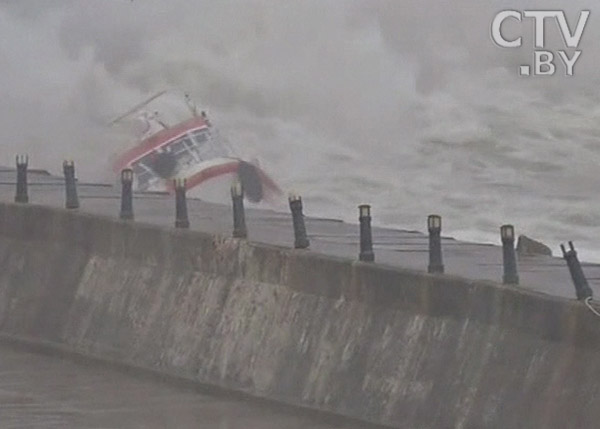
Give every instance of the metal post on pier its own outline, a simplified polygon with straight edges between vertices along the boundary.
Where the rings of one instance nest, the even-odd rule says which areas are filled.
[[[29,203],[28,192],[27,172],[28,166],[28,155],[16,155],[16,169],[17,175],[16,188],[16,192],[14,201],[17,203]]]
[[[245,220],[244,199],[244,192],[242,184],[238,179],[231,185],[231,192],[233,211],[233,238],[247,238],[247,229]]]
[[[374,255],[372,241],[371,214],[371,205],[364,204],[359,206],[360,237],[360,247],[359,260],[365,262],[373,262],[375,258]]]
[[[133,203],[133,170],[129,168],[121,170],[121,206],[119,216],[120,220],[134,220]]]
[[[310,243],[307,235],[303,212],[303,206],[301,196],[294,194],[290,194],[289,199],[289,205],[292,215],[294,234],[295,239],[294,242],[294,247],[297,249],[305,249],[309,247]]]
[[[569,250],[566,250],[563,244],[560,245],[563,255],[563,256],[567,263],[576,292],[577,300],[585,300],[592,297],[593,293],[583,272],[582,268],[572,241],[569,241]]]
[[[186,189],[187,184],[185,179],[175,179],[174,183],[176,202],[176,214],[175,227],[180,228],[187,229],[190,225],[189,221],[187,208]]]
[[[73,160],[67,160],[63,162],[63,169],[65,180],[65,186],[66,198],[65,207],[68,209],[75,209],[79,208],[79,201],[77,191],[75,173],[75,166]]]
[[[503,279],[503,284],[517,285],[519,284],[519,280],[516,256],[514,244],[515,240],[514,226],[510,225],[504,225],[500,227],[501,239],[503,246],[503,266],[504,270]]]
[[[442,218],[438,215],[429,215],[427,220],[429,236],[429,259],[428,272],[434,274],[444,274],[444,267],[442,257],[441,238]]]

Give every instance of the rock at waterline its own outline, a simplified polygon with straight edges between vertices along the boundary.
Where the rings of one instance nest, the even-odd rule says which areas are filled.
[[[519,235],[516,249],[518,256],[530,256],[541,255],[552,256],[552,251],[549,247],[542,243],[538,241],[532,239],[524,235]]]

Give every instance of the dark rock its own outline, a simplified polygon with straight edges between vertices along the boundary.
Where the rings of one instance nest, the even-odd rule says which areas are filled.
[[[524,235],[519,235],[516,251],[521,256],[544,255],[548,256],[552,256],[552,252],[550,248],[544,244],[538,241],[531,239]]]

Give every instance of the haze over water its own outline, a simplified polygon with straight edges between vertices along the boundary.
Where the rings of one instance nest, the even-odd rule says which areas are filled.
[[[372,203],[375,224],[423,230],[427,213],[442,213],[445,233],[462,239],[497,242],[499,225],[513,222],[519,232],[546,242],[556,253],[559,242],[574,240],[584,259],[600,261],[600,204],[598,200],[600,151],[600,78],[598,69],[600,22],[594,2],[577,1],[359,0],[250,1],[138,0],[0,0],[0,164],[12,164],[16,153],[29,152],[33,165],[57,172],[64,157],[77,160],[80,178],[111,180],[107,158],[133,141],[123,129],[108,128],[108,121],[162,88],[189,92],[207,110],[217,126],[241,155],[257,159],[286,190],[293,189],[302,194],[308,214],[355,220],[358,203]],[[522,25],[524,48],[512,50],[500,49],[489,39],[490,24],[497,11],[508,9],[564,9],[573,28],[581,8],[593,11],[579,48],[583,51],[572,78],[564,77],[561,64],[555,77],[527,78],[517,76],[518,66],[532,61],[531,23]],[[173,97],[162,100],[161,112],[172,121],[183,105]],[[549,41],[559,39],[556,26],[548,24]],[[286,210],[284,200],[276,208]]]

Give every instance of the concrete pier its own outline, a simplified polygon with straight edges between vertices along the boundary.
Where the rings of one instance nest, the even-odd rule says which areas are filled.
[[[249,241],[230,239],[230,216],[219,216],[228,208],[190,200],[190,221],[198,230],[176,230],[170,226],[171,198],[146,195],[136,200],[136,218],[150,223],[118,222],[119,199],[113,188],[80,185],[81,209],[78,213],[35,204],[56,204],[51,185],[30,186],[32,205],[0,204],[0,333],[5,336],[59,345],[81,354],[119,362],[197,383],[393,427],[439,428],[520,427],[570,428],[595,427],[600,418],[600,319],[575,299],[570,280],[561,285],[554,276],[570,277],[563,261],[546,257],[533,259],[526,270],[520,260],[521,286],[502,285],[502,248],[461,243],[446,238],[444,258],[446,273],[463,268],[463,276],[426,274],[428,237],[420,233],[375,229],[373,238],[378,264],[356,262],[358,243],[355,226],[328,220],[306,219],[313,251],[291,249],[293,231],[289,215],[248,210]],[[598,267],[584,266],[588,277]],[[495,282],[485,280],[493,271]],[[103,217],[85,211],[110,215]]]
[[[487,280],[501,283],[503,274],[502,249],[499,238],[498,246],[485,244],[462,242],[443,235],[442,244],[444,259],[445,273],[475,280]],[[426,232],[410,231],[373,227],[373,241],[378,263],[403,268],[427,271],[429,244]],[[570,275],[556,242],[555,251],[556,257],[540,255],[522,256],[518,259],[520,283],[523,289],[566,298],[574,298],[575,294]],[[305,220],[313,252],[343,258],[356,259],[359,245],[358,227],[335,219],[323,219],[307,216]],[[294,242],[293,225],[289,213],[280,213],[267,210],[246,209],[246,220],[248,228],[248,239],[253,242],[288,247]],[[227,236],[231,236],[231,208],[229,204],[223,205],[214,204],[194,199],[188,199],[188,211],[192,230]],[[120,192],[118,187],[106,184],[80,182],[78,186],[81,203],[80,211],[113,217],[119,210]],[[170,227],[173,223],[173,196],[152,194],[135,194],[136,221]],[[63,207],[64,179],[34,170],[29,173],[30,200],[34,203],[55,207]],[[15,179],[14,168],[0,168],[0,201],[11,202],[14,195]],[[600,264],[586,264],[582,266],[593,291],[600,297]]]

